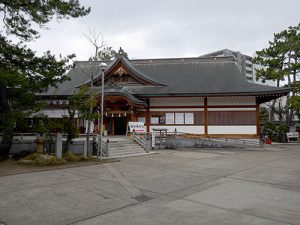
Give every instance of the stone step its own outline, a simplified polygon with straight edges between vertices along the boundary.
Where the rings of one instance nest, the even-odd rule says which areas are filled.
[[[120,154],[125,152],[126,153],[130,153],[141,152],[145,152],[145,150],[141,149],[137,150],[132,150],[134,151],[130,150],[117,151],[111,150],[110,149],[109,154]]]
[[[109,156],[126,155],[131,155],[145,153],[147,152],[143,151],[136,151],[134,152],[109,152]]]
[[[133,146],[129,147],[109,147],[110,150],[117,150],[115,151],[122,150],[132,150],[141,149],[145,150],[140,146]]]
[[[122,138],[113,139],[113,138],[109,140],[109,157],[121,157],[135,155],[141,155],[146,153],[146,152],[143,147],[136,143],[132,140],[127,138],[121,139]]]
[[[130,145],[109,145],[110,148],[129,148],[138,146],[142,147],[138,144],[132,144]]]
[[[145,151],[141,150],[139,151],[119,151],[121,152],[112,151],[108,152],[111,154],[109,155],[114,154],[127,154],[142,153],[147,153]]]
[[[117,147],[115,148],[120,147],[124,147],[128,148],[137,146],[141,146],[138,144],[126,144],[114,145],[110,145],[110,144],[108,145],[112,148],[113,148]]]
[[[113,148],[123,147],[127,147],[128,148],[136,146],[138,144],[121,144],[113,145],[109,143],[109,146]]]

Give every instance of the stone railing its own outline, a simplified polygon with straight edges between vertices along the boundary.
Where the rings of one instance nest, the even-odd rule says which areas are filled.
[[[141,146],[148,152],[150,151],[151,147],[151,141],[150,137],[151,137],[150,133],[137,133],[133,132],[132,135],[132,139]]]

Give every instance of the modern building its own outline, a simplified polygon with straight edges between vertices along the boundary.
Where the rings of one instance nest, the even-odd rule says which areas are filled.
[[[277,86],[277,82],[274,80],[266,80],[260,79],[262,78],[257,79],[257,74],[256,70],[259,69],[265,68],[262,66],[257,64],[253,64],[253,83],[261,84],[269,86],[273,86],[275,87]],[[256,54],[254,54],[254,57],[256,57]]]
[[[254,82],[255,81],[253,76],[254,72],[253,62],[252,61],[252,57],[241,53],[238,51],[234,51],[227,49],[224,49],[216,51],[200,56],[201,57],[225,57],[230,56],[234,58],[236,62],[236,64],[241,73],[246,79],[246,80],[250,82]]]
[[[109,135],[125,135],[128,122],[133,121],[144,122],[149,132],[154,128],[166,128],[171,131],[214,137],[259,137],[259,104],[285,95],[289,92],[289,88],[279,88],[255,84],[248,82],[243,77],[234,57],[229,56],[185,58],[141,59],[130,60],[120,54],[115,60],[105,61],[108,65],[104,73],[105,88],[104,105],[104,128]],[[84,84],[90,85],[93,81],[93,88],[97,91],[98,99],[96,109],[101,105],[101,72],[99,68],[91,81],[91,74],[83,71],[88,71],[91,66],[90,62],[77,62],[75,67],[69,73],[70,81],[66,81],[55,88],[50,88],[47,93],[43,93],[43,98],[49,105],[44,111],[50,117],[61,117],[65,113],[64,109],[68,103],[68,97],[72,95],[77,88]],[[77,118],[77,125],[84,127],[84,120]],[[96,65],[101,65],[99,60]]]

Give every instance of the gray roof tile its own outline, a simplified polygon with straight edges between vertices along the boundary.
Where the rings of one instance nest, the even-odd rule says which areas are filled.
[[[207,96],[234,95],[247,95],[276,94],[283,95],[289,92],[289,88],[280,88],[250,83],[242,76],[235,63],[233,57],[218,57],[216,58],[188,58],[166,59],[154,59],[132,60],[128,61],[127,58],[123,60],[131,70],[138,71],[139,75],[145,79],[166,86],[129,86],[124,88],[129,92],[135,95],[140,96],[174,95],[190,96],[188,95]],[[92,78],[86,73],[84,73],[80,67],[84,66],[88,67],[90,64],[86,62],[78,62],[78,65],[70,71],[68,75],[72,81],[67,81],[62,84],[59,84],[57,89],[51,87],[45,95],[72,95],[75,88],[87,82]],[[115,61],[106,61],[109,65],[108,67],[113,66]],[[94,77],[95,78],[100,75],[99,71]]]

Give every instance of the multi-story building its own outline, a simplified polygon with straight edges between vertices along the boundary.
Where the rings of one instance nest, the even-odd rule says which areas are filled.
[[[252,57],[249,56],[241,53],[238,51],[234,51],[227,49],[224,49],[216,51],[203,55],[199,56],[202,57],[221,57],[232,56],[235,60],[238,68],[242,74],[244,77],[245,75],[246,80],[250,82],[255,82],[254,79],[253,75],[254,73],[254,68],[252,60]]]

